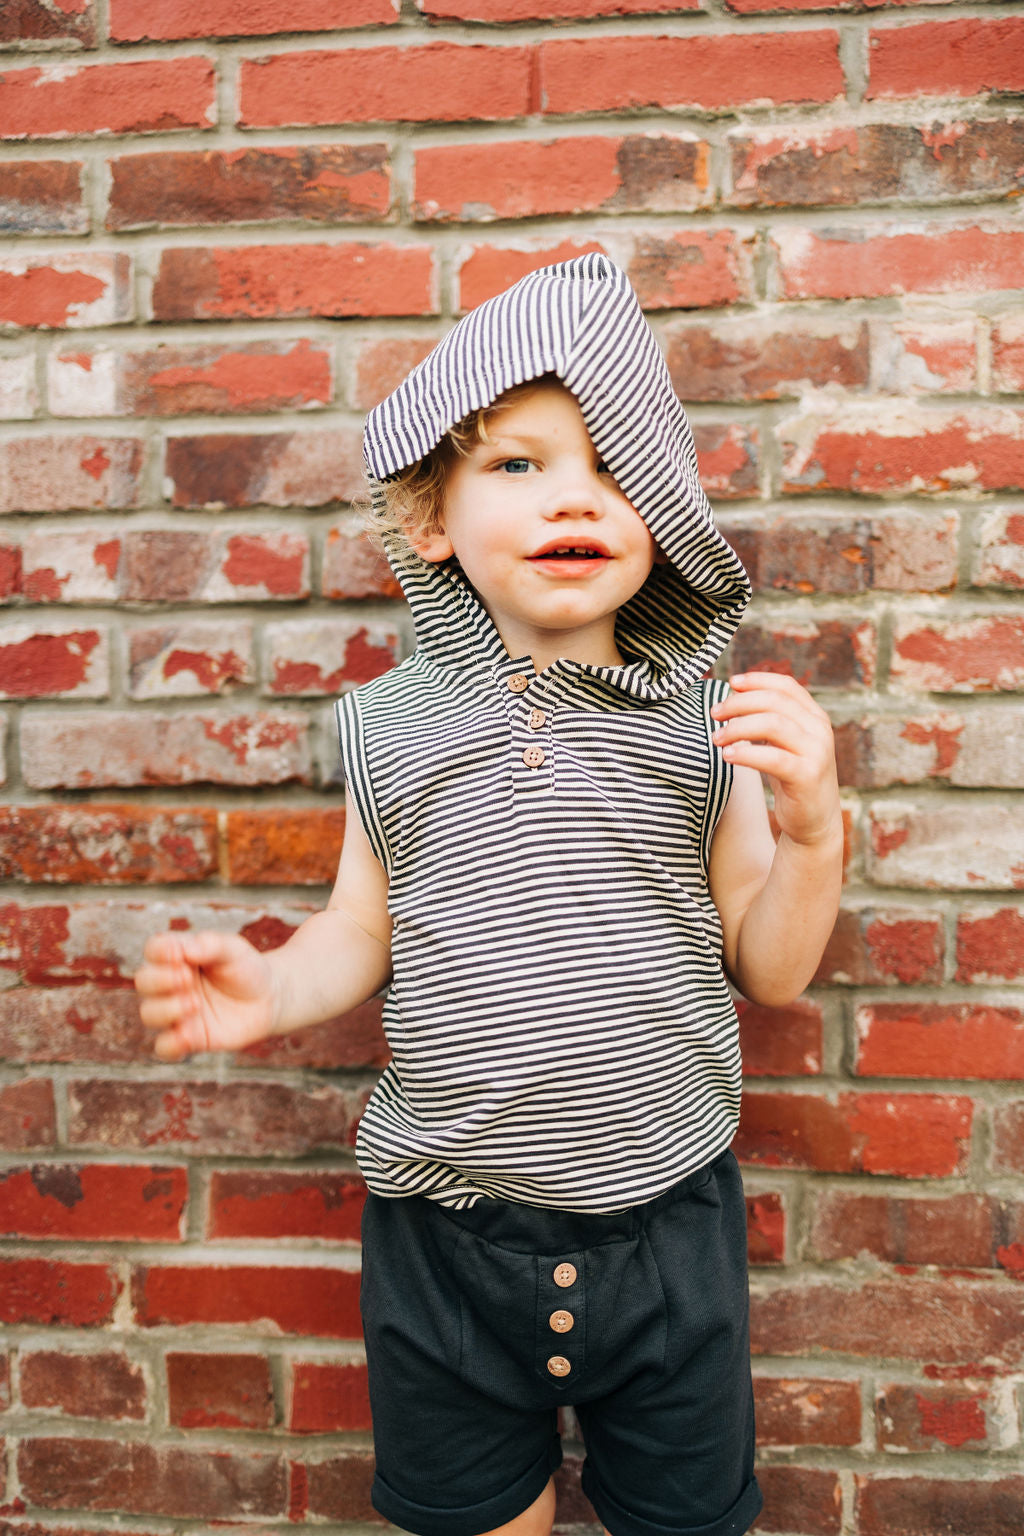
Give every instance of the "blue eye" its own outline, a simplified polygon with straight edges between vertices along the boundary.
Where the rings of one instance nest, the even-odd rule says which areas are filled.
[[[529,460],[525,458],[511,458],[502,462],[501,469],[505,472],[514,475],[521,475],[529,472],[531,465]]]

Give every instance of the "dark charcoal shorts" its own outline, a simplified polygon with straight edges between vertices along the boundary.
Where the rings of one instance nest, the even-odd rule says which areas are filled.
[[[660,1197],[617,1216],[553,1211],[485,1199],[461,1212],[419,1197],[368,1200],[364,1221],[363,1306],[377,1461],[373,1501],[380,1514],[417,1536],[478,1536],[517,1517],[539,1496],[562,1457],[555,1419],[559,1406],[573,1404],[586,1443],[583,1488],[611,1536],[741,1536],[762,1506],[753,1472],[754,1432],[748,1337],[745,1213],[738,1168],[729,1151]]]

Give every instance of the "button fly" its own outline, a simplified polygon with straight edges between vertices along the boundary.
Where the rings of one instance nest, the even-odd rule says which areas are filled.
[[[550,1328],[558,1333],[566,1333],[572,1329],[575,1321],[572,1314],[563,1310],[559,1310],[552,1313],[549,1319]]]
[[[571,1262],[564,1262],[555,1267],[553,1274],[554,1283],[561,1288],[568,1288],[576,1282],[578,1275],[576,1267]]]
[[[571,1372],[571,1364],[565,1357],[559,1356],[551,1356],[547,1362],[547,1369],[554,1377],[565,1377]]]

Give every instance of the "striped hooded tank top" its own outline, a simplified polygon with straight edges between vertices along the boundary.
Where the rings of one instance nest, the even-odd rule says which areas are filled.
[[[659,349],[624,275],[603,256],[588,256],[534,273],[466,316],[368,419],[364,443],[371,491],[434,448],[450,426],[514,386],[552,373],[574,394],[597,450],[667,557],[619,614],[616,635],[624,665],[598,668],[565,658],[536,675],[530,657],[511,657],[455,560],[432,566],[397,539],[386,550],[413,611],[418,649],[400,667],[340,699],[337,712],[348,799],[388,874],[394,972],[383,1015],[392,1056],[361,1120],[356,1155],[371,1190],[387,1197],[418,1193],[458,1207],[485,1196],[567,1210],[615,1212],[654,1197],[727,1147],[738,1121],[740,1072],[737,1019],[721,965],[721,926],[706,881],[711,837],[730,790],[731,772],[711,740],[710,706],[725,688],[706,675],[738,623],[750,592],[742,567],[715,527],[698,478],[692,436]]]

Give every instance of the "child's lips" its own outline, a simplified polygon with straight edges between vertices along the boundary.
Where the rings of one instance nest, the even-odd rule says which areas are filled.
[[[566,574],[584,573],[598,569],[611,559],[611,552],[599,541],[590,539],[574,540],[552,540],[528,557],[531,563]]]

